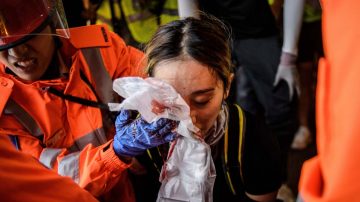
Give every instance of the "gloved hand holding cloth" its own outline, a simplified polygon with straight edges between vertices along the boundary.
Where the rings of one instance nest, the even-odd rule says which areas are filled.
[[[124,156],[129,156],[131,157],[139,155],[149,148],[155,147],[160,145],[174,140],[177,134],[173,129],[175,129],[178,122],[167,119],[162,118],[152,123],[149,123],[139,116],[137,112],[128,110],[122,110],[118,116],[115,123],[116,129],[116,134],[114,138],[113,146],[116,154]]]
[[[171,87],[160,85],[159,81],[149,78],[146,81],[137,77],[128,77],[126,78],[121,78],[114,81],[113,90],[126,99],[120,104],[110,103],[109,106],[111,111],[117,111],[121,110],[115,122],[116,129],[116,133],[113,146],[116,153],[122,156],[135,156],[139,155],[148,149],[171,141],[175,138],[177,134],[176,130],[178,121],[184,117],[174,115],[183,110],[179,104],[176,104],[177,95]],[[173,95],[173,97],[165,95]],[[136,111],[140,113],[139,115]]]

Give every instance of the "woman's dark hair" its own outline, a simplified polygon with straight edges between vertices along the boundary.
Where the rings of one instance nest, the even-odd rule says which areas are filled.
[[[210,71],[216,74],[223,82],[225,89],[229,83],[229,75],[232,73],[231,68],[230,33],[224,24],[216,18],[202,13],[199,20],[191,17],[180,20],[176,20],[160,27],[152,39],[145,48],[145,52],[147,57],[147,72],[149,76],[153,76],[153,69],[160,63],[166,61],[193,59],[202,64],[208,67]]]

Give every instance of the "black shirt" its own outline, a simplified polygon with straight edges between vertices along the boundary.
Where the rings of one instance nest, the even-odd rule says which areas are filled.
[[[265,37],[277,34],[277,29],[274,16],[273,15],[270,7],[267,0],[199,0],[200,10],[213,15],[222,20],[231,28],[233,35],[234,39],[245,38],[254,38]]]
[[[263,118],[255,116],[245,111],[245,130],[243,142],[242,165],[242,171],[243,181],[237,182],[236,196],[232,193],[227,182],[221,157],[221,155],[213,155],[213,159],[215,164],[217,174],[213,192],[214,202],[221,201],[230,201],[228,202],[237,201],[253,201],[246,196],[245,192],[254,195],[260,195],[275,191],[281,186],[281,174],[280,151],[276,138],[268,129]],[[223,151],[223,139],[211,151]],[[231,127],[238,127],[238,124],[234,123],[236,121],[229,121],[229,132]],[[234,144],[229,137],[229,149],[233,143]],[[239,134],[228,134],[230,135],[237,135]]]
[[[280,187],[281,183],[280,151],[275,136],[270,133],[262,118],[256,117],[245,111],[245,127],[242,158],[242,167],[243,181],[239,180],[236,184],[237,190],[237,195],[233,195],[225,177],[224,166],[222,159],[223,155],[224,136],[215,146],[211,146],[212,154],[216,169],[216,178],[213,192],[214,202],[221,201],[231,202],[234,201],[252,201],[245,194],[245,192],[255,195],[260,195],[275,191]],[[162,163],[165,159],[156,154],[163,153],[162,156],[166,156],[167,151],[162,148],[156,148],[151,151],[152,160],[147,153],[137,158],[147,169],[148,173],[145,175],[136,175],[130,174],[132,179],[136,195],[137,201],[151,202],[156,200],[159,189],[161,185],[159,181],[159,173]],[[233,121],[229,121],[229,127],[240,127]],[[229,133],[229,135],[235,135],[239,136],[239,134],[233,134]],[[228,110],[234,110],[233,106]],[[231,120],[231,112],[230,117]]]

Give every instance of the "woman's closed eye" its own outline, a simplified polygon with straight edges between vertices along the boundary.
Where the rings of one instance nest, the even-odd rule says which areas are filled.
[[[193,103],[194,104],[197,106],[202,107],[202,106],[206,106],[211,100],[211,97],[210,99],[200,100],[194,100]]]
[[[213,99],[214,95],[214,89],[212,88],[210,88],[208,89],[196,91],[197,92],[193,93],[192,102],[192,104],[198,107],[204,107]]]

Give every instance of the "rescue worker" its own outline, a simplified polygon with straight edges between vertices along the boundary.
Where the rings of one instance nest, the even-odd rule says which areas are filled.
[[[360,58],[358,57],[360,53],[360,28],[358,25],[360,2],[355,0],[338,1],[336,0],[321,0],[322,8],[322,23],[324,52],[325,58],[321,58],[318,69],[318,75],[316,105],[317,147],[318,154],[313,158],[305,162],[301,173],[299,191],[302,201],[309,202],[348,201],[360,201],[360,197],[359,193],[360,187],[359,181],[360,177],[359,169],[360,165],[359,157],[360,149],[359,145],[360,139],[359,133],[360,129],[359,121],[360,117],[359,109],[360,95],[358,87],[360,83],[358,76],[360,73]]]
[[[134,201],[133,191],[125,170],[131,166],[131,158],[122,156],[114,151],[113,146],[114,127],[112,117],[107,108],[107,103],[120,100],[112,93],[112,80],[122,76],[141,76],[141,62],[143,55],[139,50],[128,46],[115,34],[107,30],[105,26],[98,25],[68,29],[62,5],[60,0],[2,0],[0,10],[0,76],[13,82],[12,92],[8,100],[5,96],[0,96],[1,104],[6,103],[3,113],[0,118],[0,134],[10,137],[15,147],[19,150],[38,159],[42,164],[62,175],[70,178],[97,198],[106,201]],[[157,130],[164,125],[154,123],[147,131]],[[49,180],[49,186],[53,182]]]

